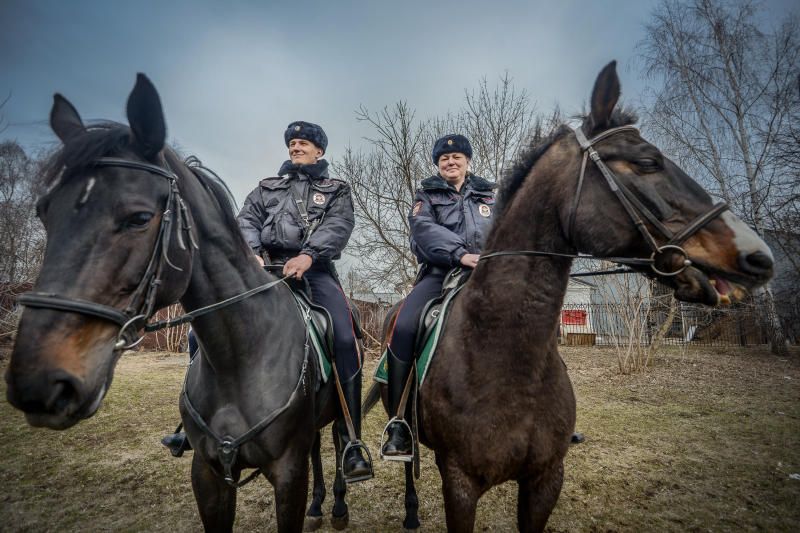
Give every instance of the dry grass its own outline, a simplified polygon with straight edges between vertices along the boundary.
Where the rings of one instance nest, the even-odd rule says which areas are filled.
[[[800,481],[788,477],[800,471],[800,354],[794,352],[790,359],[778,359],[759,349],[670,352],[658,356],[647,373],[622,377],[616,373],[616,358],[612,350],[569,348],[563,350],[578,397],[578,429],[586,433],[587,443],[572,448],[567,459],[565,485],[547,529],[554,531],[796,531],[800,523]],[[190,488],[188,458],[174,459],[157,443],[177,420],[177,398],[185,362],[184,355],[138,354],[124,356],[103,409],[93,418],[64,433],[27,427],[22,416],[3,401],[0,411],[0,528],[4,531],[72,531],[79,530],[150,531],[196,531],[201,529]],[[349,488],[351,531],[398,531],[402,517],[402,466],[379,463],[376,479]],[[272,490],[262,479],[240,490],[236,528],[240,530],[275,530]],[[506,531],[515,529],[516,486],[508,484],[492,489],[479,503],[477,531]],[[426,450],[419,487],[423,530],[444,531],[443,508],[432,454]],[[377,441],[384,422],[383,414],[372,413],[365,426],[365,437],[377,456]],[[333,473],[330,433],[324,432],[327,474]],[[330,512],[331,491],[324,510]]]

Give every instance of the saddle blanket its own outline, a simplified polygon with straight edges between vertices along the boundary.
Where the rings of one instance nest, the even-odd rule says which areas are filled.
[[[430,329],[427,337],[416,358],[416,364],[417,376],[419,387],[423,384],[425,378],[440,338],[451,303],[460,290],[463,285],[448,293],[438,310],[438,315],[435,320],[435,325]],[[378,363],[374,376],[374,381],[384,384],[388,383],[387,353],[385,350]],[[418,331],[417,335],[424,334],[424,331]],[[426,323],[424,319],[421,323]]]
[[[308,340],[310,348],[317,358],[320,371],[320,376],[323,383],[327,383],[332,373],[331,364],[330,339],[327,339],[325,331],[330,329],[328,326],[329,317],[323,316],[319,309],[314,309],[309,306],[307,301],[295,291],[292,291],[300,313],[301,319],[305,322],[308,334]]]

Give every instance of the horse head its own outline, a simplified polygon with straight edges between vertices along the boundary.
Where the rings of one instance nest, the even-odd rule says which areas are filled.
[[[61,95],[55,95],[50,117],[51,127],[63,144],[45,177],[48,188],[36,207],[47,234],[47,245],[41,271],[22,315],[6,378],[8,402],[25,412],[29,424],[63,430],[94,414],[112,382],[114,368],[128,333],[136,333],[150,313],[177,300],[186,291],[192,264],[192,247],[185,244],[191,215],[184,208],[176,185],[178,175],[164,169],[181,166],[175,154],[165,147],[166,126],[158,94],[149,80],[140,74],[126,106],[130,128],[115,122],[86,127],[75,108]],[[131,318],[129,331],[121,332],[121,320]]]
[[[673,288],[675,297],[680,300],[714,305],[725,304],[741,299],[751,290],[766,283],[773,275],[773,256],[765,242],[724,204],[715,204],[708,193],[654,145],[644,139],[632,125],[636,119],[633,114],[616,108],[621,88],[614,61],[598,74],[591,97],[591,110],[577,129],[563,126],[550,137],[523,154],[502,185],[498,203],[499,216],[488,244],[490,250],[520,247],[521,243],[552,252],[578,252],[598,258],[615,258]],[[505,216],[504,211],[515,211],[514,215]],[[542,210],[541,206],[556,207]]]

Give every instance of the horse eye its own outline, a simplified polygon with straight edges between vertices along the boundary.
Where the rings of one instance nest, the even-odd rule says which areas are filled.
[[[642,170],[646,172],[652,172],[656,171],[660,169],[660,165],[658,161],[652,158],[644,158],[636,161],[637,166]]]
[[[130,216],[125,220],[124,227],[131,229],[140,229],[146,227],[149,223],[152,218],[153,218],[153,214],[148,212],[137,212]]]

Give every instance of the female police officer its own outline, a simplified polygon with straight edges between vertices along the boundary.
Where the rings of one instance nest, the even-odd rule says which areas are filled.
[[[273,264],[283,264],[283,274],[308,281],[314,302],[326,308],[333,319],[335,360],[348,408],[359,439],[361,422],[361,363],[348,302],[336,278],[332,260],[339,258],[353,231],[354,215],[350,188],[345,182],[328,177],[328,161],[321,159],[327,146],[327,136],[319,125],[297,120],[289,125],[283,136],[291,158],[284,162],[276,176],[264,179],[248,196],[238,216],[240,229],[261,264],[267,259]],[[372,470],[359,448],[350,448],[344,459],[344,475],[346,479],[362,478]],[[349,440],[344,420],[339,420],[337,425],[344,443]]]
[[[411,234],[411,247],[421,265],[421,270],[414,288],[402,304],[388,346],[388,358],[389,414],[395,414],[414,361],[413,346],[422,308],[430,300],[440,294],[445,275],[454,267],[475,268],[480,251],[490,226],[494,201],[494,184],[469,172],[469,163],[472,156],[472,148],[467,138],[461,135],[446,135],[435,142],[432,153],[433,164],[438,166],[439,173],[421,181],[409,218]],[[387,428],[388,438],[382,449],[382,455],[392,458],[409,457],[412,453],[412,438],[405,423],[395,422]]]

